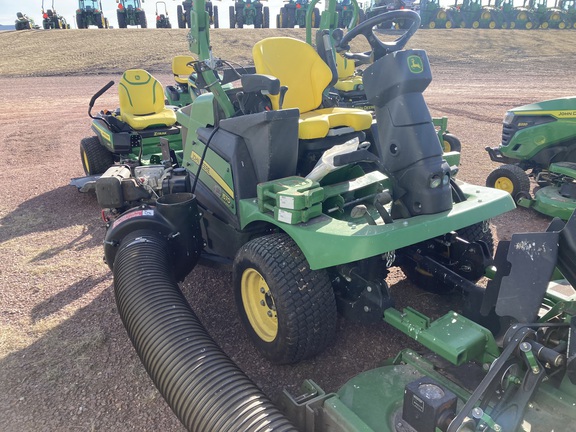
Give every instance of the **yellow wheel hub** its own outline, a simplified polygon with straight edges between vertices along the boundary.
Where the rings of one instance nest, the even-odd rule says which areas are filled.
[[[430,22],[428,26],[430,29],[434,29],[436,26],[435,22],[433,21],[431,22]]]
[[[87,153],[82,148],[82,158],[84,165],[85,168],[89,175],[90,173],[91,175],[90,170],[90,165],[89,165]]]
[[[491,29],[495,29],[496,27],[496,22],[494,21],[492,21],[490,22],[488,27]]]
[[[259,272],[252,268],[248,268],[243,273],[241,281],[241,294],[243,306],[250,324],[257,335],[266,342],[271,342],[276,338],[278,331],[278,322],[275,304],[268,285],[265,280]]]
[[[437,14],[437,18],[441,20],[447,19],[446,18],[446,12],[441,10]]]
[[[526,29],[532,29],[533,25],[531,22],[527,22],[525,26]]]
[[[512,194],[513,190],[514,190],[514,186],[511,180],[507,177],[503,176],[504,177],[500,177],[496,180],[494,185],[496,189],[502,190]]]
[[[451,21],[447,21],[445,25],[446,30],[447,29],[451,29],[452,27],[452,23]]]

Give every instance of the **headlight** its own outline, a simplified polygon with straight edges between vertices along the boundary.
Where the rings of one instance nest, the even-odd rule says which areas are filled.
[[[514,112],[508,111],[505,115],[503,121],[504,124],[511,124],[513,120],[515,115]]]

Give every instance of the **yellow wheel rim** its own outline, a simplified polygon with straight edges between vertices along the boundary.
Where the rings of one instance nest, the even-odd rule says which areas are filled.
[[[437,18],[441,20],[446,19],[446,12],[444,11],[439,11],[437,15]]]
[[[90,176],[90,165],[89,165],[87,153],[82,148],[82,159],[84,166],[85,169],[88,175],[89,174]]]
[[[278,322],[275,304],[269,288],[265,280],[259,272],[252,268],[248,268],[243,272],[241,282],[241,294],[243,306],[250,324],[257,335],[266,342],[271,342],[276,338],[278,331]]]
[[[566,24],[564,22],[560,22],[558,25],[559,30],[560,29],[564,29],[566,28]]]
[[[484,12],[483,12],[481,17],[483,20],[487,20],[490,19],[490,14],[491,16],[490,12],[486,11]]]
[[[496,27],[496,23],[495,21],[491,21],[489,24],[489,28],[491,29],[495,29]]]
[[[445,152],[449,152],[453,150],[451,150],[451,146],[450,144],[447,140],[443,140],[443,151]]]
[[[476,29],[479,28],[480,24],[478,21],[474,21],[472,25],[472,28]]]
[[[514,29],[516,27],[516,23],[515,22],[511,22],[510,25],[510,29]]]
[[[495,182],[495,188],[501,190],[508,192],[511,195],[514,189],[514,186],[511,180],[507,177],[499,177]]]
[[[517,20],[521,20],[523,21],[527,19],[527,14],[524,12],[520,12],[517,17],[519,19]]]
[[[451,21],[447,21],[445,25],[445,28],[449,29],[452,28],[452,23]]]
[[[434,29],[436,26],[435,22],[433,21],[431,22],[430,22],[428,27],[431,29]]]
[[[549,23],[547,22],[545,22],[541,24],[541,28],[543,29],[547,29],[549,27]]]

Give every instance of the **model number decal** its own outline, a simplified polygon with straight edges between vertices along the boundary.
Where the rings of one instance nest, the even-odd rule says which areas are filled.
[[[154,210],[150,209],[146,210],[139,210],[131,212],[120,217],[113,222],[113,226],[116,226],[127,220],[137,217],[142,216],[153,216],[154,214]]]

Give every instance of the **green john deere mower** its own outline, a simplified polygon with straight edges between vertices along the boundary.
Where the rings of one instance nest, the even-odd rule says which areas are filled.
[[[41,11],[42,13],[43,21],[42,25],[43,29],[70,29],[70,26],[67,22],[65,18],[61,15],[57,13],[54,7],[54,0],[52,0],[52,5],[51,9],[44,9],[44,0],[42,0],[42,7]]]
[[[142,28],[147,28],[147,19],[142,4],[145,0],[115,0],[118,5],[117,12],[118,28],[127,28],[127,26],[139,26]]]
[[[503,123],[502,142],[497,148],[486,148],[492,160],[503,164],[487,177],[486,185],[509,192],[520,206],[533,208],[542,213],[567,220],[576,208],[576,97],[569,97],[530,104],[512,109],[506,113]],[[532,198],[530,177],[537,183],[538,188]]]
[[[360,34],[369,37],[375,60],[365,71],[366,95],[375,106],[375,121],[363,110],[322,106],[322,93],[336,77],[309,44],[288,37],[263,39],[253,47],[255,74],[240,68],[228,75],[217,73],[208,35],[209,19],[203,0],[197,1],[189,40],[201,94],[176,114],[182,129],[183,151],[174,158],[166,156],[146,178],[132,166],[118,163],[97,179],[98,200],[110,216],[104,246],[106,261],[114,273],[114,289],[119,313],[142,362],[164,398],[189,431],[406,431],[427,432],[571,430],[576,402],[576,298],[572,287],[576,282],[576,217],[565,224],[555,219],[547,232],[514,236],[509,243],[501,241],[494,260],[489,252],[490,234],[474,235],[487,219],[513,208],[513,199],[502,191],[467,184],[454,178],[453,162],[444,156],[422,95],[431,78],[425,51],[403,50],[372,37],[372,28],[388,18],[380,14],[342,37],[341,47]],[[336,394],[327,394],[309,380],[299,396],[286,395],[285,416],[208,336],[177,285],[201,259],[231,268],[239,316],[253,342],[265,357],[279,363],[293,363],[322,351],[334,337],[336,312],[365,323],[383,319],[433,351],[425,356],[406,349],[383,367],[355,377]],[[414,309],[395,310],[386,283],[388,268],[395,265],[462,290],[466,317],[452,311],[434,322]],[[493,276],[485,289],[473,283],[488,272]],[[418,27],[419,15],[408,11],[403,17]],[[331,49],[329,36],[324,48]]]
[[[89,104],[88,114],[93,119],[91,127],[93,136],[82,139],[80,146],[81,162],[88,177],[72,183],[81,188],[91,189],[94,185],[94,180],[115,164],[122,164],[122,166],[139,167],[138,171],[147,170],[146,166],[162,164],[164,160],[176,159],[176,153],[181,151],[182,138],[176,120],[176,115],[173,109],[165,107],[162,86],[152,75],[141,69],[133,69],[125,72],[119,83],[119,91],[120,107],[114,111],[104,110],[95,115],[91,113],[95,101],[115,83],[110,82],[93,96]],[[160,138],[165,139],[170,148],[166,145],[164,150],[160,146]],[[148,176],[143,172],[138,181]]]

